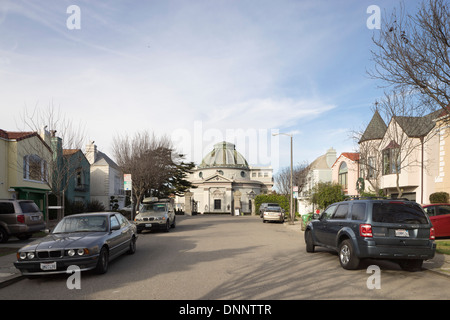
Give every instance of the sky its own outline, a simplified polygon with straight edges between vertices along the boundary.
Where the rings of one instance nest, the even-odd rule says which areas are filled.
[[[332,147],[338,153],[356,151],[357,146],[351,137],[352,131],[363,130],[371,118],[373,105],[383,94],[381,84],[368,76],[367,71],[373,68],[370,51],[375,49],[372,39],[380,30],[368,28],[374,17],[370,5],[380,7],[380,16],[387,15],[400,2],[389,0],[350,0],[346,1],[316,0],[195,0],[109,1],[44,0],[40,1],[0,0],[0,129],[11,131],[24,130],[21,114],[24,109],[45,108],[52,104],[66,117],[85,128],[86,141],[95,141],[98,149],[113,157],[112,144],[114,137],[133,136],[136,132],[149,131],[159,137],[169,136],[179,152],[186,154],[186,160],[198,163],[212,149],[214,144],[225,140],[236,144],[236,149],[246,157],[250,165],[273,166],[275,175],[280,168],[290,165],[290,135],[292,135],[294,165],[312,161]],[[408,8],[416,8],[419,1],[407,1]]]

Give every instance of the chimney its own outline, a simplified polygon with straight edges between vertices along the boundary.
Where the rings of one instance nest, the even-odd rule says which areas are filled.
[[[93,143],[95,143],[95,141],[91,141],[93,142],[87,144],[86,147],[85,155],[87,159],[91,165],[95,162],[97,155],[97,146]]]
[[[337,158],[336,154],[337,156],[336,150],[333,149],[333,148],[329,148],[331,149],[327,150],[326,157],[326,161],[329,168],[334,164]]]

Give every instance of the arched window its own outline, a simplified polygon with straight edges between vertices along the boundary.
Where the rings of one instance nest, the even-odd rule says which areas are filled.
[[[346,162],[341,162],[339,169],[339,175],[338,180],[339,184],[343,186],[344,189],[347,189],[348,185],[348,168]]]

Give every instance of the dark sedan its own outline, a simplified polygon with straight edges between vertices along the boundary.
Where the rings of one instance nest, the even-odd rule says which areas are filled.
[[[99,275],[107,272],[109,261],[126,252],[133,254],[136,249],[137,234],[135,225],[131,223],[118,212],[103,212],[101,213],[90,213],[67,216],[57,224],[52,233],[43,238],[34,241],[20,249],[17,253],[17,260],[14,264],[16,268],[20,270],[23,275],[41,275],[61,273],[66,273],[69,266],[78,266],[81,271],[94,269]]]

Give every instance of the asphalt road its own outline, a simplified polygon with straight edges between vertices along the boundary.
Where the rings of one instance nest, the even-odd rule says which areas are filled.
[[[0,290],[0,299],[43,299],[47,300],[70,299],[82,299],[93,300],[100,299],[229,300],[259,300],[328,299],[350,300],[357,299],[450,299],[450,279],[427,271],[411,273],[401,270],[396,263],[384,262],[380,264],[379,289],[369,289],[367,284],[373,274],[366,269],[375,261],[366,261],[360,270],[348,271],[341,268],[336,254],[320,248],[316,253],[306,253],[302,233],[282,224],[272,223],[263,224],[259,217],[199,216],[190,217],[179,216],[177,226],[169,232],[144,232],[138,237],[136,254],[122,256],[111,263],[107,274],[97,275],[91,272],[82,273],[79,280],[80,289],[68,289],[67,282],[69,275],[48,276],[31,280],[25,279]]]

